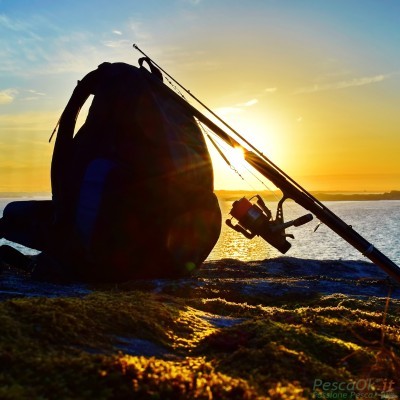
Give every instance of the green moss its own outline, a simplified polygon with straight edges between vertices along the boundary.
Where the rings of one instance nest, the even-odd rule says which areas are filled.
[[[363,301],[351,299],[347,302],[356,309],[346,308],[343,303],[344,297],[340,295],[335,307],[331,298],[327,307],[321,306],[325,300],[322,296],[318,305],[288,309],[273,307],[246,307],[247,313],[251,310],[258,315],[239,325],[212,334],[205,339],[199,348],[202,353],[207,355],[217,363],[221,371],[231,376],[243,376],[263,393],[268,391],[272,382],[276,381],[282,383],[297,382],[307,396],[311,396],[312,380],[319,379],[326,381],[348,382],[367,377],[390,379],[400,383],[399,332],[396,317],[388,311],[383,326],[385,299],[371,299],[368,310],[361,310]]]
[[[341,295],[322,296],[289,301],[283,299],[256,304],[240,301],[231,294],[225,298],[219,293],[214,296],[200,297],[201,290],[192,282],[185,286],[170,281],[165,292],[154,293],[152,283],[137,283],[130,287],[95,290],[93,294],[77,298],[30,298],[9,300],[0,303],[0,399],[125,399],[129,398],[174,399],[196,398],[201,399],[310,399],[314,379],[349,382],[360,377],[383,377],[400,383],[398,312],[400,302],[393,299],[385,313],[386,300],[377,298],[359,299]],[[158,354],[141,356],[120,348],[120,338],[141,339],[162,349]],[[214,318],[222,316],[235,318],[236,326],[213,325]]]
[[[0,399],[45,398],[72,398],[87,399],[126,398],[135,394],[135,398],[185,398],[191,396],[198,398],[208,398],[211,392],[215,398],[255,398],[255,393],[244,380],[229,377],[215,371],[213,365],[201,358],[187,356],[207,332],[216,330],[201,317],[202,313],[190,308],[173,298],[136,291],[131,293],[120,292],[96,293],[82,298],[46,299],[26,299],[10,300],[0,304]],[[119,352],[115,345],[119,336],[126,336],[145,339],[163,346],[179,361],[131,356]]]

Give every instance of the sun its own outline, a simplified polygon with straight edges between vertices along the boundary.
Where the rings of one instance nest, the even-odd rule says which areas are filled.
[[[243,163],[245,159],[244,156],[244,151],[243,147],[239,146],[236,146],[232,148],[229,155],[231,159],[234,164],[239,164]]]

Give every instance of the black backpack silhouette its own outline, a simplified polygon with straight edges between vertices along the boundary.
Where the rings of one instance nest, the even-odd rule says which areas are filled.
[[[203,135],[193,116],[177,99],[162,88],[162,75],[148,60],[150,71],[144,67],[142,58],[137,67],[122,63],[104,63],[84,77],[77,85],[60,119],[51,168],[52,200],[40,202],[13,202],[6,207],[1,224],[2,237],[43,251],[36,259],[36,273],[40,276],[56,272],[71,279],[94,281],[122,281],[138,278],[157,278],[186,276],[201,265],[217,242],[221,227],[221,214],[216,196],[213,192],[213,172],[210,158]],[[76,120],[80,109],[90,95],[94,95],[86,120],[78,132],[74,133]]]

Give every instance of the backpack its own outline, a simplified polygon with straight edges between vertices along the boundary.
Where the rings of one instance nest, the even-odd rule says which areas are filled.
[[[163,75],[148,61],[151,71],[145,68],[141,59],[139,68],[123,63],[104,63],[79,81],[61,117],[53,154],[51,170],[52,191],[56,222],[65,242],[61,256],[69,259],[69,263],[78,265],[79,274],[91,280],[124,280],[136,278],[184,276],[198,268],[207,257],[218,240],[221,227],[221,214],[217,199],[213,191],[213,173],[211,159],[202,133],[194,118],[183,105],[159,86]],[[86,120],[75,135],[75,123],[80,109],[90,95],[94,95]]]

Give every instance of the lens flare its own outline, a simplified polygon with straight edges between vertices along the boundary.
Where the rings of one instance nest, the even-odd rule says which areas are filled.
[[[244,159],[244,151],[242,147],[238,146],[233,148],[231,152],[230,157],[232,159],[233,163],[243,163]]]

